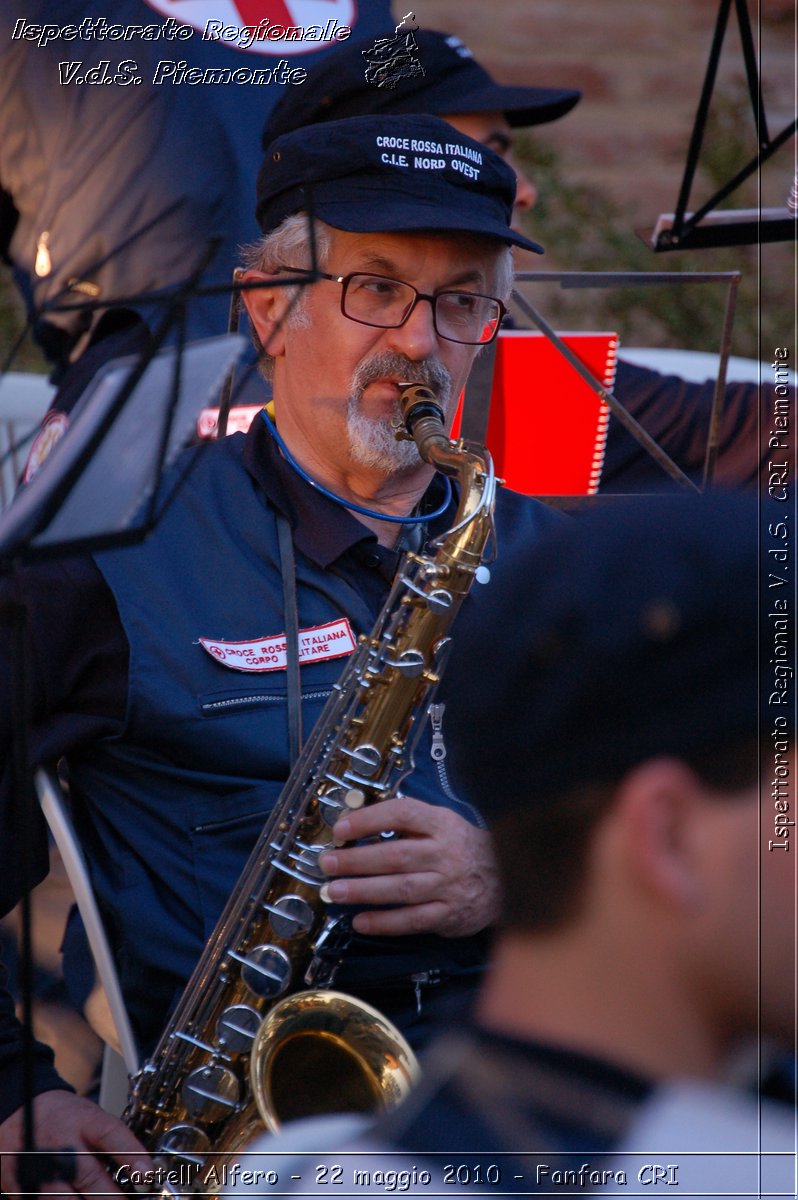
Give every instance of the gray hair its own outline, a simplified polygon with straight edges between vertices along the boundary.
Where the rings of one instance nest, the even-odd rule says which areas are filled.
[[[514,267],[512,251],[512,246],[504,245],[496,264],[496,283],[495,287],[497,298],[507,303],[512,293],[514,280]]]
[[[287,267],[310,269],[312,265],[311,226],[307,213],[297,213],[289,216],[273,231],[257,241],[243,247],[241,251],[242,269],[272,274],[276,274]],[[300,327],[308,323],[305,308],[307,289],[299,285],[290,285],[285,289],[289,296],[289,305],[285,320],[290,327]],[[312,228],[312,236],[315,242],[317,266],[325,266],[331,242],[331,228],[318,220],[314,220]],[[258,356],[258,367],[268,381],[273,378],[274,360],[262,343],[251,321],[251,334]]]
[[[287,266],[295,266],[309,269],[311,265],[311,226],[307,213],[297,213],[289,216],[274,230],[256,242],[241,248],[243,269],[274,273]],[[316,245],[317,256],[321,263],[326,259],[331,239],[331,227],[318,220],[314,220],[312,230]]]

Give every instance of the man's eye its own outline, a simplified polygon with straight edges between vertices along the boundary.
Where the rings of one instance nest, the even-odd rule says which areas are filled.
[[[390,299],[401,294],[403,289],[402,285],[394,281],[377,277],[363,277],[354,281],[356,290],[379,299]]]
[[[438,302],[443,304],[448,312],[463,315],[468,315],[477,311],[480,303],[481,297],[467,293],[456,293],[443,293],[438,298]]]
[[[486,146],[502,158],[506,159],[511,149],[511,145],[509,141],[502,137],[495,137],[486,142]]]

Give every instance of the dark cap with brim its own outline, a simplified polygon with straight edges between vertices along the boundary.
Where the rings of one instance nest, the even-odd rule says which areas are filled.
[[[413,70],[401,72],[393,69],[389,60],[383,74],[374,68],[374,38],[342,43],[321,63],[311,66],[302,85],[280,100],[269,116],[261,139],[264,150],[277,137],[308,124],[358,115],[423,112],[441,116],[494,111],[501,112],[512,127],[528,127],[559,119],[573,108],[582,94],[574,89],[510,86],[496,83],[458,38],[437,31],[412,30]]]
[[[767,622],[758,630],[759,517],[756,494],[707,494],[696,497],[610,497],[606,506],[572,517],[536,546],[524,547],[479,596],[488,618],[471,645],[462,643],[463,628],[457,627],[441,696],[446,702],[448,765],[453,781],[492,823],[521,807],[549,804],[585,786],[615,784],[639,762],[670,755],[689,763],[719,748],[752,743],[761,728],[773,729],[774,717],[787,710],[758,701],[759,666],[775,656],[759,647]]]
[[[475,234],[541,253],[543,248],[510,227],[516,184],[514,171],[497,155],[478,142],[454,131],[450,125],[435,116],[412,114],[402,116],[357,117],[306,127],[279,138],[270,146],[258,176],[256,217],[263,233],[274,231],[286,217],[301,211],[310,212],[333,227],[350,232],[434,232]]]

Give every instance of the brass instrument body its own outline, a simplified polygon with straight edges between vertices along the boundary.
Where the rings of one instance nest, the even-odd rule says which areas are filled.
[[[319,893],[326,879],[318,863],[319,855],[333,844],[332,826],[344,810],[393,796],[413,766],[412,756],[447,655],[450,626],[480,567],[491,534],[495,485],[490,462],[447,439],[437,410],[429,415],[432,394],[417,386],[403,385],[403,412],[423,458],[460,481],[461,495],[455,525],[432,546],[433,555],[408,554],[372,633],[360,639],[297,762],[154,1053],[135,1078],[124,1119],[149,1151],[201,1167],[209,1155],[236,1150],[264,1127],[276,1129],[284,1117],[274,1112],[267,1091],[286,1087],[273,1081],[281,1055],[290,1078],[298,1072],[296,1053],[313,1036],[332,1049],[333,1093],[339,1093],[346,1055],[368,1074],[371,1107],[393,1104],[410,1088],[417,1072],[413,1056],[394,1029],[366,1005],[328,990],[348,937],[347,919],[329,912]],[[340,1111],[361,1106],[357,1094],[336,1104],[320,1099],[309,1111]],[[267,1018],[280,1035],[265,1032]],[[363,1036],[371,1021],[372,1037]]]

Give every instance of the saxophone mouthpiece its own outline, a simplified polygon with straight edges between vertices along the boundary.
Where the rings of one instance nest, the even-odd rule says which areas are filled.
[[[443,440],[448,447],[449,443],[444,423],[444,414],[435,394],[432,390],[424,385],[412,382],[402,382],[398,384],[401,393],[399,401],[405,428],[409,437],[415,441],[421,458],[429,462],[429,448],[432,443],[439,444]]]

